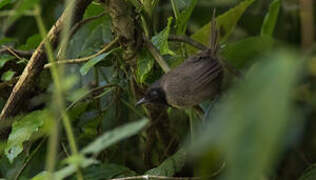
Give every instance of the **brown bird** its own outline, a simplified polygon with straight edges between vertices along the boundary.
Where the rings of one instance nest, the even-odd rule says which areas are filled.
[[[144,97],[139,100],[136,105],[147,103],[158,104],[163,104],[168,105],[179,108],[184,108],[193,106],[199,104],[205,100],[214,98],[219,92],[223,77],[223,67],[216,56],[217,47],[216,46],[216,32],[214,16],[213,16],[211,36],[212,38],[210,42],[211,47],[205,50],[194,56],[189,57],[185,62],[181,64],[167,73],[162,76],[161,78],[151,85],[145,93]]]

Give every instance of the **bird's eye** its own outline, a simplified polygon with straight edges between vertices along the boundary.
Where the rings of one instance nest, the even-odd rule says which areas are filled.
[[[158,94],[159,93],[155,90],[151,92],[151,96],[157,96]]]

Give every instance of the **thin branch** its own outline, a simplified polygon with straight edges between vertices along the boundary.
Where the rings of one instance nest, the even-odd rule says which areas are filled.
[[[52,64],[57,64],[55,65],[64,64],[76,64],[86,62],[93,58],[94,58],[105,52],[109,50],[118,42],[118,38],[116,38],[109,43],[104,46],[105,47],[101,49],[101,50],[94,54],[86,57],[73,59],[62,60],[56,61],[53,63],[49,63],[44,65],[44,68],[48,68],[52,66]]]
[[[170,71],[170,67],[169,66],[165,61],[156,48],[148,39],[144,38],[145,44],[149,51],[150,51],[154,58],[161,67],[165,73],[169,72]]]
[[[183,42],[188,44],[198,49],[202,50],[206,50],[207,48],[208,47],[199,42],[194,40],[187,36],[169,35],[168,40],[171,41]]]
[[[0,49],[0,54],[8,53],[13,55],[16,56],[27,58],[30,58],[32,55],[34,51],[33,50],[29,51],[19,50],[6,46],[3,45],[3,48]]]
[[[102,13],[96,16],[94,16],[84,19],[77,23],[71,28],[70,33],[70,37],[74,35],[80,28],[81,27],[85,24],[86,24],[105,15],[105,13]]]
[[[17,59],[21,60],[23,59],[10,48],[4,45],[2,46],[7,49],[7,51],[17,58]]]
[[[75,64],[82,63],[86,62],[95,57],[96,57],[105,52],[108,51],[113,48],[114,45],[118,42],[118,38],[115,39],[109,43],[105,45],[103,49],[102,49],[98,52],[92,55],[86,57],[74,59],[70,59],[66,60],[55,61],[54,64],[58,65],[63,64]],[[20,76],[16,76],[18,77],[15,77],[9,81],[5,82],[1,82],[0,85],[0,89],[8,86],[12,86],[19,80]],[[47,69],[52,66],[52,63],[49,63],[44,65],[44,69]]]

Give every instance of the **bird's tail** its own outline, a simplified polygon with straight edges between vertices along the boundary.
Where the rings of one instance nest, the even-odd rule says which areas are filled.
[[[210,30],[210,38],[209,42],[210,48],[209,46],[211,56],[214,57],[215,57],[218,49],[217,38],[218,33],[217,35],[216,21],[216,17],[215,16],[216,10],[214,7],[212,18],[212,20],[210,24],[211,25]]]

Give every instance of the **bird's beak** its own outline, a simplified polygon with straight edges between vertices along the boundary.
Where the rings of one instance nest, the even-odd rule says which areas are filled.
[[[141,105],[142,104],[147,103],[147,101],[144,97],[142,98],[137,102],[136,102],[135,106]]]

